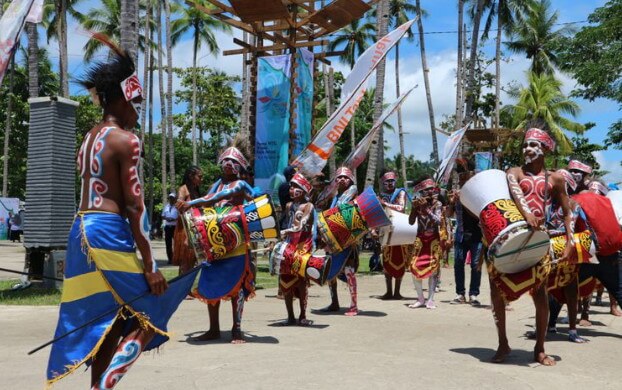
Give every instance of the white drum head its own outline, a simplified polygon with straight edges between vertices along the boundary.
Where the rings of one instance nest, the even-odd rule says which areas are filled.
[[[414,243],[417,235],[418,227],[418,219],[413,226],[408,223],[409,217],[407,214],[388,209],[387,214],[391,221],[391,225],[384,227],[380,229],[381,238],[380,241],[382,246],[392,246],[409,245]]]
[[[481,211],[489,204],[500,199],[512,199],[510,193],[505,172],[500,170],[493,169],[480,172],[468,180],[462,188],[460,192],[460,203],[476,216],[479,217]]]
[[[525,227],[517,227],[508,233],[507,239],[501,240],[495,247],[494,242],[490,253],[489,254],[493,259],[495,268],[502,273],[516,273],[524,270],[538,263],[547,253],[550,245],[549,236],[544,231],[533,231]]]

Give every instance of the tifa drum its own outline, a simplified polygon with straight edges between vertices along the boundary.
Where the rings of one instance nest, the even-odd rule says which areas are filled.
[[[415,242],[418,230],[418,219],[413,226],[409,224],[409,215],[394,210],[388,209],[387,214],[391,221],[391,225],[380,228],[380,242],[382,246],[392,246],[409,245]]]
[[[352,204],[342,204],[324,211],[319,214],[317,224],[319,232],[328,250],[333,253],[340,252],[352,245],[357,244],[370,229],[378,228],[389,225],[391,222],[383,208],[382,205],[371,187],[369,187],[356,198]]]
[[[610,199],[619,225],[622,226],[622,190],[612,190],[614,191],[609,191],[606,196]]]
[[[305,278],[305,276],[319,285],[323,285],[327,279],[328,273],[331,263],[331,257],[318,256],[314,256],[310,253],[302,253],[297,251],[296,245],[289,244],[285,240],[276,244],[270,257],[269,262],[270,271],[271,275],[296,275]]]
[[[575,246],[577,253],[576,263],[580,264],[585,263],[597,263],[596,254],[596,249],[590,231],[587,230],[582,232],[574,233],[573,237],[574,237]],[[567,242],[567,238],[565,234],[550,238],[550,246],[549,253],[554,264],[559,262],[559,260],[563,255]]]
[[[278,230],[275,209],[268,195],[263,195],[241,206],[192,208],[185,213],[182,219],[187,232],[190,244],[194,249],[198,259],[212,261],[221,259],[240,246],[252,242],[274,241],[278,240]]]
[[[500,170],[487,170],[477,174],[467,181],[460,191],[460,200],[461,204],[480,219],[480,225],[489,248],[488,255],[493,261],[495,268],[502,273],[514,273],[522,271],[538,263],[547,254],[550,245],[549,237],[546,232],[530,228],[511,197],[507,182],[506,173]]]

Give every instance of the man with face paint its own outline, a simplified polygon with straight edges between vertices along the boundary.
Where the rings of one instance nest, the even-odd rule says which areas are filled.
[[[285,217],[285,227],[280,233],[287,246],[285,252],[287,256],[304,256],[310,254],[314,248],[314,241],[316,216],[313,204],[309,200],[313,185],[301,174],[296,172],[290,180],[289,196],[291,201],[287,203],[284,209]],[[279,285],[284,297],[288,318],[281,325],[285,326],[294,325],[307,326],[312,325],[313,321],[306,319],[306,311],[308,299],[308,286],[306,278],[285,269],[282,264],[279,279]],[[300,314],[297,322],[294,314],[293,303],[294,296],[298,298],[300,303]]]
[[[338,278],[344,278],[348,286],[351,297],[351,304],[345,315],[350,316],[354,316],[358,314],[357,296],[357,286],[356,273],[359,264],[358,251],[357,246],[355,245],[345,250],[351,251],[347,259],[343,264],[343,271],[338,273]],[[357,189],[352,171],[346,167],[340,167],[335,173],[335,181],[337,185],[337,194],[333,197],[330,208],[353,201],[357,194]],[[336,312],[340,310],[339,302],[337,292],[337,282],[336,278],[329,282],[330,293],[331,297],[331,305],[321,310],[327,312]]]
[[[417,301],[408,307],[417,308],[424,306],[428,309],[436,309],[434,298],[437,274],[442,258],[440,227],[443,217],[443,207],[437,196],[439,189],[431,178],[427,177],[417,181],[413,189],[416,195],[409,218],[409,222],[412,226],[417,220],[418,230],[410,265],[410,269],[413,275],[413,281],[418,295]],[[423,291],[423,279],[428,279],[428,300],[425,302]]]
[[[571,174],[573,179],[576,184],[576,188],[572,193],[578,193],[587,189],[587,185],[589,184],[588,176],[592,174],[592,169],[589,165],[585,164],[578,160],[573,159],[568,162],[567,171]]]
[[[254,279],[252,270],[250,253],[247,248],[240,253],[236,251],[224,258],[213,262],[201,272],[198,288],[194,293],[197,298],[208,304],[209,321],[210,325],[209,330],[196,338],[197,341],[220,339],[219,309],[221,299],[231,299],[233,316],[232,339],[232,344],[240,344],[245,342],[241,328],[242,315],[245,301],[254,294]],[[238,206],[253,198],[253,188],[246,182],[239,178],[242,171],[249,168],[249,163],[242,153],[238,148],[231,146],[221,153],[218,159],[222,172],[222,177],[215,182],[206,196],[187,202],[180,201],[177,205],[182,213],[190,207],[231,206]],[[241,267],[230,267],[232,262],[241,263]],[[233,268],[241,271],[235,275],[231,274]]]
[[[64,285],[55,337],[66,336],[57,340],[52,346],[47,372],[47,384],[50,385],[86,364],[91,367],[91,389],[112,389],[128,371],[143,351],[156,348],[168,340],[167,321],[190,290],[192,279],[187,277],[187,284],[180,288],[181,280],[169,288],[155,261],[149,238],[149,224],[138,173],[141,154],[141,143],[137,136],[128,131],[137,124],[139,107],[142,100],[142,91],[131,57],[100,34],[94,37],[113,49],[108,61],[94,64],[78,82],[91,92],[94,102],[103,108],[103,119],[86,134],[77,154],[77,166],[81,181],[81,196],[77,213],[69,236],[64,273]],[[136,248],[140,252],[142,260],[137,259]]]
[[[507,178],[510,191],[517,207],[531,229],[544,229],[545,217],[549,214],[553,200],[561,208],[567,242],[559,261],[562,262],[572,260],[576,255],[573,234],[572,219],[566,189],[566,181],[561,174],[547,171],[545,164],[545,153],[553,151],[556,143],[546,132],[532,127],[526,132],[523,147],[523,154],[525,162],[523,166],[510,168],[507,172]],[[518,299],[525,292],[530,291],[534,302],[536,314],[536,344],[534,350],[534,360],[542,365],[549,366],[555,365],[555,360],[545,354],[544,345],[549,311],[546,283],[551,267],[548,253],[540,262],[524,271],[512,274],[502,274],[497,271],[491,261],[488,265],[493,313],[498,333],[498,348],[492,360],[495,364],[503,362],[511,352],[506,334],[505,317],[506,302]]]
[[[386,246],[382,248],[382,254],[383,268],[386,286],[386,292],[380,299],[387,300],[393,299],[398,300],[404,299],[400,292],[401,284],[413,246],[411,245],[402,245],[398,246]],[[401,213],[405,213],[408,196],[404,188],[396,188],[398,176],[394,171],[388,171],[381,177],[382,191],[379,195],[381,202],[383,206],[390,209]],[[393,290],[392,281],[395,278],[395,287]]]

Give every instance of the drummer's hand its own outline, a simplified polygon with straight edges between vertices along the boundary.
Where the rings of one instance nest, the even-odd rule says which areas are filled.
[[[182,200],[176,202],[176,208],[180,211],[178,212],[182,212],[182,213],[186,211],[191,207],[189,203],[184,201],[180,201]]]
[[[155,272],[145,271],[144,274],[148,284],[150,288],[151,293],[155,295],[161,295],[168,288],[168,284],[166,280],[159,270]]]
[[[575,244],[567,244],[565,248],[562,256],[559,260],[560,263],[566,261],[570,263],[576,263],[576,262],[578,255]]]
[[[413,206],[418,208],[421,207],[425,206],[427,203],[427,202],[426,198],[421,197],[419,198],[415,198],[413,201]]]
[[[534,214],[530,213],[525,216],[525,219],[528,225],[534,229],[539,229],[540,227],[543,223],[543,219],[541,218],[536,217]]]

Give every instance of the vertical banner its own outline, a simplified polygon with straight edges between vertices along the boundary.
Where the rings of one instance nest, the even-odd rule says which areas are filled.
[[[8,237],[8,231],[9,227],[8,225],[10,217],[9,213],[14,214],[19,212],[19,198],[0,198],[0,240],[6,240]]]
[[[314,54],[306,49],[302,48],[297,50],[297,71],[296,86],[298,94],[296,100],[296,127],[295,131],[296,137],[292,154],[294,156],[300,155],[304,149],[309,143],[311,138],[313,101],[314,86],[313,84]]]
[[[475,162],[475,173],[479,173],[479,172],[487,170],[492,169],[493,165],[493,154],[490,152],[474,152]]]
[[[255,171],[255,184],[276,200],[279,186],[284,179],[282,173],[288,162],[290,81],[291,59],[290,55],[278,55],[280,56],[262,57],[258,58],[257,96],[256,107]]]
[[[448,183],[458,151],[458,148],[469,125],[469,123],[462,128],[452,133],[446,142],[444,148],[442,160],[440,166],[437,171],[435,177],[435,181],[443,185]]]
[[[40,0],[36,1],[32,0],[14,0],[9,5],[0,19],[0,84],[3,79],[10,62],[16,42],[18,41],[27,18],[31,21],[40,21],[41,9],[44,3]]]

